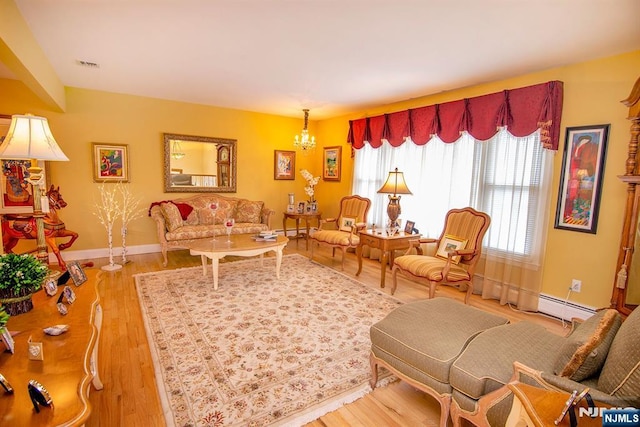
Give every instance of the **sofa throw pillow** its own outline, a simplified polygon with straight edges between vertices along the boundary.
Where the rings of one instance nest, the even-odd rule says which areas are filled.
[[[185,221],[187,220],[190,214],[193,210],[193,207],[187,203],[173,202],[177,207],[180,213],[182,220]]]
[[[607,309],[599,312],[582,323],[567,337],[558,354],[555,365],[554,372],[558,375],[569,378],[574,381],[581,381],[598,373],[603,366],[612,342],[622,322],[618,312],[612,309]]]
[[[161,203],[161,211],[165,220],[167,230],[171,232],[182,226],[183,222],[182,217],[178,208],[173,202]]]
[[[239,200],[237,204],[236,213],[236,222],[241,223],[252,223],[256,224],[261,223],[261,213],[263,208],[264,202],[260,201]]]
[[[343,231],[350,232],[352,231],[352,227],[356,225],[356,218],[350,217],[341,217],[340,220],[339,226],[339,230]]]

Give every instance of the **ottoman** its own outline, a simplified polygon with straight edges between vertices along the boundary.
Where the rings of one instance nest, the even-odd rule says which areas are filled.
[[[485,330],[507,324],[509,319],[491,314],[449,298],[438,297],[433,299],[414,302],[398,307],[370,328],[370,336],[372,344],[370,358],[372,372],[371,387],[375,388],[377,381],[377,365],[385,367],[401,379],[432,396],[438,400],[441,406],[441,425],[446,425],[450,410],[452,389],[449,379],[449,374],[452,364],[475,337]]]

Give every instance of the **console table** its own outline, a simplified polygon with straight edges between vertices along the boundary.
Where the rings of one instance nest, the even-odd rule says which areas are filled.
[[[13,387],[14,394],[6,394],[0,386],[0,425],[76,426],[85,424],[91,412],[89,397],[90,382],[99,391],[103,387],[97,371],[97,353],[102,317],[97,287],[102,274],[99,269],[85,269],[88,281],[77,288],[70,279],[68,284],[76,294],[76,301],[68,306],[68,313],[65,317],[58,312],[56,304],[64,286],[59,286],[57,295],[50,297],[42,290],[33,295],[33,310],[10,318],[7,324],[9,332],[20,332],[14,336],[15,355],[6,351],[0,352],[0,372]],[[40,382],[50,394],[54,404],[50,407],[40,407],[40,413],[35,412],[27,390],[27,383],[32,379]],[[28,340],[30,336],[33,342],[42,342],[44,361],[30,360],[28,356]],[[69,325],[69,330],[61,335],[51,336],[45,334],[42,329],[59,324]],[[0,348],[5,349],[3,342]]]

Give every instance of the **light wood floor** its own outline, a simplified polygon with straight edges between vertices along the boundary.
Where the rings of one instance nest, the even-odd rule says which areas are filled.
[[[132,275],[139,273],[163,270],[161,253],[129,256],[130,261],[118,272],[103,272],[104,278],[100,287],[100,294],[104,317],[99,350],[99,372],[105,388],[101,391],[92,390],[90,397],[93,412],[87,426],[165,426],[164,419],[155,384],[154,369]],[[363,398],[311,423],[311,427],[356,426],[424,426],[437,425],[439,417],[439,407],[435,400],[405,383],[399,382],[377,389]],[[541,315],[521,313],[473,294],[469,303],[479,308],[508,317],[513,322],[525,319],[538,323],[559,334],[566,334],[559,321]],[[401,278],[395,296],[406,302],[427,298],[427,289]],[[380,263],[365,258],[359,280],[372,287],[379,287],[380,273]],[[200,265],[200,258],[189,255],[188,251],[170,251],[168,269]],[[341,265],[339,252],[333,260],[329,249],[314,250],[314,260],[339,270]],[[452,288],[440,287],[436,295],[451,297],[463,301],[464,294]],[[355,276],[357,262],[354,253],[348,253],[344,273]],[[292,241],[284,252],[308,255],[303,242]],[[97,268],[108,263],[108,259],[93,259]],[[391,276],[387,271],[387,291],[390,286]]]

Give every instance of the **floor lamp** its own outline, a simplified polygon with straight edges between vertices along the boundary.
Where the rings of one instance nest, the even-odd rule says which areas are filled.
[[[389,227],[394,227],[397,225],[396,221],[401,212],[400,201],[401,196],[398,194],[412,194],[408,188],[404,179],[404,176],[402,172],[398,172],[398,167],[394,171],[390,171],[387,179],[383,186],[376,192],[389,195],[389,202],[387,208],[387,212],[389,219]]]
[[[43,169],[38,166],[38,161],[65,161],[69,160],[59,147],[51,132],[46,118],[28,114],[24,115],[13,115],[7,135],[0,145],[0,159],[25,160],[30,160],[30,166],[27,170],[30,176],[26,179],[32,186],[33,204],[33,215],[36,221],[37,257],[43,264],[48,264],[48,256],[45,238],[44,225],[44,214],[42,210],[42,198],[41,186],[44,181]]]

